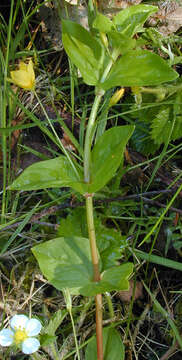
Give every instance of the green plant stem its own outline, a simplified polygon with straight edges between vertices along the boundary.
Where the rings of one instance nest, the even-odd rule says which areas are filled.
[[[69,310],[68,310],[70,315],[72,326],[74,336],[76,349],[77,356],[78,360],[80,360],[79,348],[78,345],[76,332],[73,318],[71,309]]]
[[[104,95],[105,91],[101,89],[96,89],[96,94],[94,102],[92,108],[87,126],[86,137],[85,136],[84,157],[84,181],[87,183],[91,182],[90,181],[90,177],[91,157],[91,148],[96,118],[98,109],[103,95]],[[101,78],[101,83],[104,82],[107,76],[110,71],[113,64],[116,60],[120,53],[119,49],[114,49],[113,54],[112,52],[112,57],[109,62],[105,69]]]
[[[105,91],[101,89],[96,89],[96,94],[92,108],[87,126],[84,149],[84,179],[85,183],[89,183],[91,180],[91,149],[93,138],[95,126],[95,122],[99,106],[103,95],[104,95]],[[99,260],[97,247],[96,242],[95,229],[94,225],[93,210],[93,194],[85,194],[86,202],[86,207],[88,230],[91,253],[93,268],[94,282],[100,282]],[[95,296],[96,310],[96,328],[97,350],[97,360],[103,360],[103,344],[102,321],[102,294],[98,294]],[[120,53],[119,49],[114,49],[112,56],[105,69],[101,78],[101,83],[105,81],[106,78],[110,71],[113,64],[116,60]]]
[[[67,312],[68,310],[71,320],[72,326],[74,337],[76,349],[77,356],[78,360],[80,360],[79,348],[78,345],[76,332],[75,327],[74,320],[72,314],[72,302],[71,295],[68,288],[65,288],[63,291],[64,296],[66,304]]]
[[[101,78],[101,83],[104,82],[107,76],[110,71],[112,66],[115,62],[120,54],[120,49],[116,48],[115,48],[112,53],[111,56],[111,58],[106,67]]]
[[[96,242],[95,229],[94,225],[93,210],[93,203],[92,194],[87,194],[86,199],[86,203],[87,219],[88,229],[90,245],[92,261],[93,265],[94,279],[96,282],[100,281],[99,261],[98,252]]]
[[[163,86],[158,87],[154,88],[150,87],[140,87],[141,92],[145,93],[149,93],[157,95],[161,93],[172,95],[174,93],[181,90],[182,88],[182,84],[178,85],[174,85],[176,86],[171,85],[163,87]]]
[[[92,142],[94,125],[98,109],[100,103],[103,95],[104,93],[102,90],[100,93],[95,96],[95,99],[93,104],[92,109],[87,126],[86,136],[85,138],[84,157],[84,181],[87,183],[91,182],[90,181],[90,175],[91,155],[91,146]]]
[[[86,199],[86,204],[87,220],[89,237],[91,252],[91,257],[92,257],[94,281],[96,282],[100,281],[99,260],[96,242],[95,229],[94,225],[93,210],[93,203],[92,194],[87,194]],[[97,359],[99,360],[103,360],[103,344],[102,323],[102,294],[98,294],[95,296],[96,310],[96,327],[97,349]]]
[[[102,317],[103,319],[102,313],[103,315],[102,306],[102,294],[98,294],[95,296],[96,310],[96,330],[97,348],[97,360],[102,360],[104,359],[103,350],[103,340],[102,323]]]
[[[109,311],[110,318],[114,318],[114,311],[112,302],[110,293],[106,293],[104,294],[107,301],[107,303]]]
[[[50,345],[52,351],[53,357],[54,355],[54,360],[60,360],[59,356],[57,352],[56,346],[54,343]]]

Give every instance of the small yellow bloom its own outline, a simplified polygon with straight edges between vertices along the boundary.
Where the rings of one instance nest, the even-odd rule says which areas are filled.
[[[123,97],[125,90],[124,88],[121,88],[117,90],[116,91],[111,98],[109,102],[109,107],[113,106],[117,103],[118,103],[119,100]]]
[[[27,63],[21,61],[19,65],[19,69],[14,71],[11,71],[10,73],[12,82],[18,86],[24,89],[29,90],[34,90],[35,84],[35,75],[33,67],[33,63],[30,59],[28,64],[25,64]]]

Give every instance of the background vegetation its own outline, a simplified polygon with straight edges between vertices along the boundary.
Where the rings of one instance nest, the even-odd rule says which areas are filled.
[[[79,73],[64,51],[61,38],[61,19],[67,17],[80,22],[84,25],[88,5],[86,1],[76,6],[57,1],[18,1],[3,2],[0,6],[0,83],[0,130],[1,134],[0,169],[1,204],[0,266],[1,296],[0,304],[2,328],[15,313],[32,314],[41,320],[46,333],[52,324],[52,337],[56,334],[60,359],[76,359],[76,352],[72,325],[63,294],[50,285],[41,274],[37,263],[30,249],[35,245],[53,238],[71,235],[88,237],[83,199],[79,193],[66,187],[31,191],[9,191],[8,187],[23,170],[37,161],[50,159],[62,154],[64,150],[77,154],[79,147],[83,148],[85,130],[94,97],[94,88],[85,84]],[[129,291],[114,291],[104,296],[104,325],[114,324],[121,334],[125,347],[125,359],[181,359],[181,273],[182,269],[181,260],[182,253],[181,198],[182,191],[181,172],[182,97],[181,86],[182,54],[181,5],[179,1],[154,1],[160,10],[146,22],[144,30],[136,34],[137,44],[163,58],[179,75],[178,79],[157,86],[143,87],[125,87],[122,96],[114,106],[110,106],[110,98],[118,88],[109,89],[105,94],[98,116],[97,136],[105,128],[109,129],[119,125],[135,125],[135,129],[125,152],[124,167],[118,169],[115,175],[94,198],[94,217],[99,250],[106,268],[116,263],[134,262],[134,270]],[[72,310],[77,336],[81,359],[85,359],[85,348],[95,331],[94,308],[94,299],[90,297],[72,296]],[[36,96],[31,92],[26,92],[9,82],[10,72],[15,69],[20,59],[24,61],[33,59],[36,76]],[[99,3],[100,11],[110,16],[122,8],[140,2],[122,1],[117,3],[105,2]],[[0,359],[26,359],[23,354],[14,352],[10,349],[0,349]],[[54,358],[48,346],[51,338],[42,340],[41,360]],[[141,4],[152,4],[149,0]]]

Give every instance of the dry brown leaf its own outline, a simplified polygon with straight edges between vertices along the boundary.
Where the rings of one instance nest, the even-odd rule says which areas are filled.
[[[119,290],[118,295],[122,302],[128,303],[131,301],[133,294],[133,290],[134,292],[134,301],[135,301],[140,298],[143,298],[143,286],[141,282],[137,281],[136,280],[136,285],[133,280],[130,280],[129,284],[130,284],[129,290],[124,291],[120,291]]]

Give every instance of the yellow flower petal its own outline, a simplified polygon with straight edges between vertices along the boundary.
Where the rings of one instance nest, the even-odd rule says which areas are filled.
[[[20,87],[26,89],[30,89],[31,91],[32,85],[31,81],[27,76],[27,72],[23,70],[18,70],[10,72],[11,77],[14,84]]]
[[[27,66],[27,70],[29,74],[30,75],[33,82],[35,82],[35,75],[33,67],[33,63],[32,60],[30,60],[28,65]]]
[[[10,73],[13,83],[22,88],[28,90],[33,90],[35,86],[35,74],[34,72],[32,60],[30,60],[28,64],[24,63],[25,62],[20,62],[19,66],[19,70],[11,71]]]
[[[19,70],[22,70],[27,71],[27,64],[21,61],[19,64]]]

